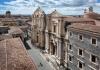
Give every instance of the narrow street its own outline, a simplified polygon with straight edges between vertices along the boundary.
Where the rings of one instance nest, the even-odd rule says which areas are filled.
[[[28,52],[32,58],[33,60],[33,62],[34,60],[38,69],[39,70],[54,70],[52,66],[52,65],[49,64],[42,55],[39,49],[38,49],[34,46],[32,45],[30,40],[27,41],[27,42],[31,48],[31,49],[28,50]]]

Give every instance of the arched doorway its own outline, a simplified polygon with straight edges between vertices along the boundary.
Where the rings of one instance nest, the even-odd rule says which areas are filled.
[[[57,47],[58,46],[54,45],[54,43],[51,43],[51,53],[52,55],[56,55],[57,53]]]
[[[56,51],[54,44],[53,46],[53,55],[55,55],[55,49]]]

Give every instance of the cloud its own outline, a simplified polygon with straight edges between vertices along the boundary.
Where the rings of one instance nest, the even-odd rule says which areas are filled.
[[[83,11],[85,7],[90,6],[99,6],[100,4],[95,3],[98,1],[96,0],[15,0],[13,1],[5,2],[2,4],[0,4],[1,5],[3,6],[0,6],[0,10],[3,10],[0,12],[5,12],[7,10],[11,10],[13,14],[32,14],[35,9],[39,6],[43,8],[43,10],[45,10],[47,14],[50,10],[52,10],[56,9],[60,10],[61,13],[68,14],[74,14],[74,12],[77,12],[82,13],[82,11]]]
[[[96,3],[95,5],[100,7],[100,3]]]

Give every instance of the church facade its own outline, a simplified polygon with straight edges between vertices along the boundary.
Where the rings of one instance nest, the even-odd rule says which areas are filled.
[[[32,36],[31,34],[33,44],[37,46],[39,48],[44,49],[47,54],[52,58],[53,58],[53,59],[58,65],[59,66],[63,65],[64,66],[67,68],[68,58],[67,53],[68,53],[67,49],[70,45],[69,44],[68,35],[67,28],[69,25],[78,23],[81,24],[88,24],[95,25],[95,21],[93,19],[87,18],[87,13],[86,15],[87,8],[84,12],[86,14],[83,16],[65,16],[60,13],[56,10],[55,9],[52,13],[48,14],[44,14],[46,13],[39,7],[39,9],[38,7],[32,16],[32,33],[31,31]],[[87,9],[89,10],[88,12],[92,12],[93,11],[92,8]]]

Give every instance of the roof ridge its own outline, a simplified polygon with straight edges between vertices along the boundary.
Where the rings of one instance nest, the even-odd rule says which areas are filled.
[[[7,52],[7,46],[6,48],[7,44],[6,40],[7,42],[6,38],[5,41],[4,39],[5,43],[4,46],[5,44],[5,48],[6,60],[6,70],[7,70],[8,66],[7,63],[8,65],[7,61],[8,63],[7,59],[7,55],[8,57]]]

